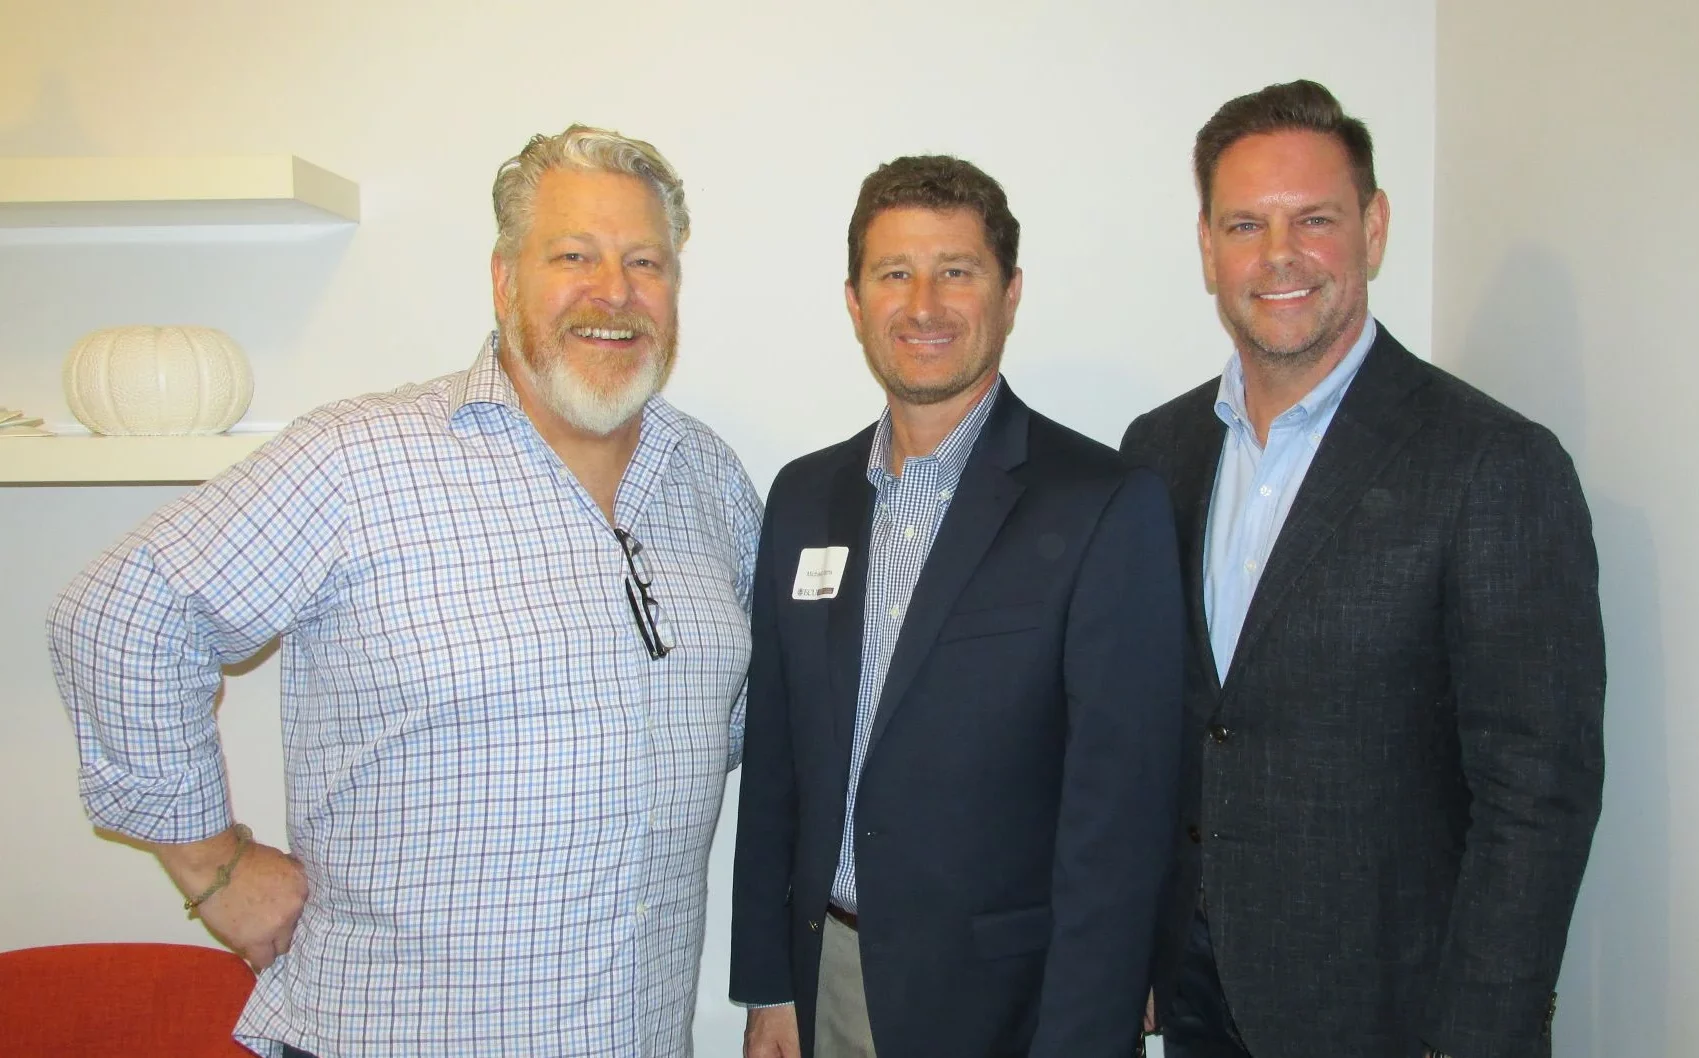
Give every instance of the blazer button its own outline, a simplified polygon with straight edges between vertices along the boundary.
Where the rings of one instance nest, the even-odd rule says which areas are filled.
[[[1218,744],[1226,743],[1231,736],[1231,730],[1218,723],[1210,725],[1208,732],[1212,741]]]
[[[1201,844],[1202,840],[1202,835],[1199,827],[1195,824],[1189,824],[1186,829],[1186,833],[1191,842],[1195,844]]]

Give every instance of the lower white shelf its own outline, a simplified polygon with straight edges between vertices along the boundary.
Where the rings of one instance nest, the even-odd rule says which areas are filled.
[[[0,485],[199,483],[232,465],[276,435],[267,431],[206,436],[162,436],[128,437],[102,436],[0,437]]]

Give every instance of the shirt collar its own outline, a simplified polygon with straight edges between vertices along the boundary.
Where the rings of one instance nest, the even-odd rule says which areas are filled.
[[[448,390],[450,421],[457,419],[462,408],[475,404],[496,404],[523,414],[516,391],[501,364],[497,351],[499,339],[498,332],[492,331],[485,340],[471,367],[454,379]]]
[[[1378,325],[1371,315],[1365,321],[1361,334],[1342,360],[1305,396],[1275,419],[1275,423],[1294,420],[1309,420],[1338,406],[1378,334]],[[1221,377],[1215,407],[1216,416],[1231,429],[1236,423],[1250,424],[1246,405],[1243,368],[1240,356],[1236,351],[1229,359]]]
[[[953,490],[963,474],[967,460],[997,398],[1004,385],[1000,374],[985,395],[929,456],[910,457],[904,461],[904,467],[930,460],[937,461],[937,485],[943,490]],[[888,471],[891,440],[891,414],[888,406],[881,416],[874,435],[867,467],[867,479],[877,487],[891,476]]]

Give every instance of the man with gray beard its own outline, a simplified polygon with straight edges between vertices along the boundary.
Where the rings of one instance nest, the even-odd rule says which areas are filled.
[[[55,672],[76,731],[90,819],[149,846],[211,932],[261,974],[234,1037],[263,1056],[688,1056],[705,909],[707,856],[727,773],[741,758],[749,599],[762,507],[737,458],[716,435],[657,396],[675,356],[679,258],[689,227],[679,176],[650,144],[576,125],[554,137],[539,136],[500,169],[493,191],[499,234],[491,265],[498,328],[466,371],[311,411],[253,456],[159,512],[88,568],[58,599],[49,619]],[[289,851],[259,842],[231,813],[213,708],[221,667],[252,655],[280,636]]]

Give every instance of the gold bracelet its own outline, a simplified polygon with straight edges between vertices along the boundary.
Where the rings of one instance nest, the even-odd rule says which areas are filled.
[[[246,825],[238,823],[234,828],[238,843],[235,852],[230,860],[216,869],[215,879],[210,886],[198,895],[185,900],[183,906],[188,918],[192,920],[197,916],[197,909],[208,899],[229,885],[233,870],[251,844],[252,832]]]

